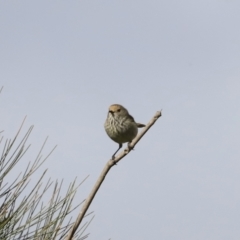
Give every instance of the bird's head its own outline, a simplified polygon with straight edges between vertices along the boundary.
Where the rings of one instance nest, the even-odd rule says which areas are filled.
[[[128,115],[128,113],[127,109],[126,109],[122,106],[118,104],[114,104],[109,107],[109,112],[108,114],[112,116],[114,118],[122,117]]]

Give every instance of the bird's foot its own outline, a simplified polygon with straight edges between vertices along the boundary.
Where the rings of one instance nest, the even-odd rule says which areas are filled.
[[[118,165],[117,164],[115,160],[115,155],[113,155],[111,160],[114,162],[114,165]]]
[[[128,146],[129,150],[135,150],[133,149],[135,148],[130,146],[131,142],[128,142]]]

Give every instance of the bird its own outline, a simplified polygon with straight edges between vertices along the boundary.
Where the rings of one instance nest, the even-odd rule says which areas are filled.
[[[114,160],[116,153],[122,148],[122,144],[128,142],[128,147],[131,142],[137,135],[138,131],[138,127],[139,128],[145,127],[145,125],[140,123],[136,123],[133,117],[131,116],[126,108],[119,104],[114,104],[109,107],[109,109],[106,120],[104,126],[104,127],[107,134],[112,140],[119,144],[119,146],[112,156],[112,160]]]

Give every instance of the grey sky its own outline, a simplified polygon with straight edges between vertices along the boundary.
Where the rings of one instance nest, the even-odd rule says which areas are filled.
[[[170,1],[143,1],[139,0],[103,1],[22,1],[0,1],[0,77],[4,90],[0,97],[1,119],[1,129],[5,130],[5,137],[13,137],[24,116],[28,115],[24,130],[33,123],[35,127],[30,141],[33,145],[30,155],[35,153],[47,135],[51,136],[45,151],[58,144],[58,148],[42,168],[49,168],[48,176],[65,180],[65,185],[77,176],[79,181],[90,173],[90,177],[78,193],[78,198],[81,202],[90,190],[105,163],[118,146],[108,138],[103,127],[109,105],[115,103],[119,103],[125,106],[137,121],[146,123],[157,110],[163,109],[163,115],[137,146],[135,150],[111,170],[90,209],[95,211],[96,217],[89,229],[91,235],[89,239],[138,240],[152,239],[177,240],[203,239],[207,240],[240,239],[240,149],[239,145],[240,127],[240,2],[232,0]]]

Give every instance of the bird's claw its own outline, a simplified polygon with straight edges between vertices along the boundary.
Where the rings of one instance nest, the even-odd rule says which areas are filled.
[[[129,142],[128,145],[129,150],[135,150],[133,149],[135,148],[130,146],[131,142]]]
[[[114,165],[118,165],[117,164],[115,161],[115,155],[113,155],[111,160],[114,162]]]

